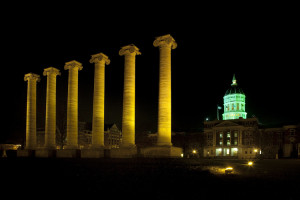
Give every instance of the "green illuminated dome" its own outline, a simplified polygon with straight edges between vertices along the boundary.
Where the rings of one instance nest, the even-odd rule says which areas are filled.
[[[238,85],[236,81],[235,75],[233,75],[233,79],[232,81],[231,88],[227,90],[224,97],[223,96],[224,102],[224,109],[223,120],[227,120],[243,118],[245,119],[247,118],[247,114],[245,111],[245,97],[246,97],[242,89],[238,87]]]

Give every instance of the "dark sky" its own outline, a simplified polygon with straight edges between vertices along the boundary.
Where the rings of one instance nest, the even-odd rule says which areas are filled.
[[[92,121],[92,108],[94,65],[89,63],[90,55],[102,52],[110,58],[111,64],[106,67],[105,123],[116,123],[121,128],[122,109],[124,57],[118,55],[120,47],[134,43],[140,50],[142,55],[136,57],[136,133],[146,130],[157,131],[157,119],[159,56],[159,49],[153,46],[155,37],[170,33],[179,45],[172,52],[172,130],[183,130],[200,129],[205,118],[215,119],[217,104],[222,105],[225,92],[230,86],[233,74],[236,74],[237,82],[246,94],[246,111],[249,117],[255,115],[262,124],[295,123],[300,121],[299,88],[299,24],[293,11],[282,8],[261,7],[255,8],[227,9],[212,7],[202,7],[198,5],[149,5],[143,4],[131,9],[122,5],[87,5],[69,5],[64,7],[55,5],[38,5],[34,8],[24,9],[21,4],[13,8],[2,24],[2,48],[5,52],[2,56],[2,66],[5,70],[1,79],[5,104],[1,104],[10,110],[4,112],[7,121],[3,125],[8,129],[1,136],[2,140],[25,134],[27,84],[24,80],[24,74],[32,72],[42,76],[37,88],[37,127],[43,127],[45,119],[46,79],[42,74],[44,69],[51,66],[61,70],[62,75],[57,77],[57,105],[58,121],[66,113],[68,71],[63,70],[64,63],[73,60],[83,63],[83,70],[79,72],[79,121]]]

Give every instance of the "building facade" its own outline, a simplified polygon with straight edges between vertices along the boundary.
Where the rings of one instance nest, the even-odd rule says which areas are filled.
[[[241,119],[229,120],[220,120],[210,121],[204,122],[204,138],[205,140],[203,156],[205,157],[222,158],[228,158],[251,159],[257,157],[261,152],[259,146],[259,137],[258,120],[255,118],[251,118],[247,119],[239,118]]]
[[[204,149],[203,156],[209,158],[229,158],[248,159],[263,158],[267,159],[286,158],[300,158],[300,125],[290,125],[274,128],[265,128],[260,126],[257,118],[252,118],[244,119],[240,118],[235,120],[217,120],[204,122]]]
[[[299,125],[287,125],[289,126],[284,126],[276,128],[264,128],[260,129],[260,147],[262,150],[264,159],[265,158],[294,158],[299,157],[300,159],[300,129]]]
[[[106,149],[119,148],[120,144],[122,141],[122,133],[120,129],[118,128],[116,124],[105,124],[104,129],[104,148]],[[92,125],[91,123],[83,122],[78,122],[78,144],[80,149],[89,148],[91,148],[90,147],[92,143]],[[39,148],[43,148],[45,143],[45,129],[43,128],[38,128],[37,131],[37,147]],[[61,149],[66,143],[65,138],[62,142],[58,136],[57,135],[56,139],[57,149]]]
[[[120,145],[122,141],[122,133],[116,124],[105,124],[104,127],[104,148],[106,149],[119,148]],[[80,122],[79,125],[79,138],[78,142],[81,149],[84,148],[88,148],[91,146],[92,142],[92,135],[91,124],[87,124],[86,122]]]

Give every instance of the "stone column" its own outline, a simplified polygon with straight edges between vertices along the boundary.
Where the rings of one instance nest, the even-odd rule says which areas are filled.
[[[177,46],[177,44],[172,36],[168,34],[160,37],[157,37],[153,44],[155,47],[159,47],[160,53],[160,61],[159,84],[159,96],[158,125],[158,136],[157,145],[162,146],[172,146],[171,139],[171,49],[175,49]]]
[[[61,75],[59,70],[55,68],[51,67],[44,69],[43,75],[48,77],[47,78],[47,83],[46,104],[46,110],[45,131],[45,143],[44,147],[48,149],[56,149],[56,77],[57,75]]]
[[[123,104],[122,128],[122,136],[123,134],[122,142],[122,146],[125,147],[135,147],[135,56],[141,54],[138,48],[134,45],[133,44],[126,46],[122,47],[120,51],[119,50],[119,55],[121,56],[125,55],[124,76],[124,83]]]
[[[93,110],[92,132],[92,147],[95,148],[104,148],[104,111],[105,83],[105,64],[107,65],[111,64],[109,59],[105,54],[101,53],[98,54],[92,55],[92,58],[90,59],[90,63],[95,63],[94,84]]]
[[[26,144],[25,149],[32,150],[36,149],[36,114],[36,87],[37,81],[40,81],[40,76],[36,74],[32,73],[29,73],[25,75],[24,80],[28,82],[27,93],[27,103],[26,122]]]
[[[69,70],[68,85],[68,91],[67,110],[67,144],[65,148],[68,149],[77,149],[78,147],[78,71],[83,69],[82,64],[74,60],[73,61],[67,62],[65,64],[64,68],[65,70]]]

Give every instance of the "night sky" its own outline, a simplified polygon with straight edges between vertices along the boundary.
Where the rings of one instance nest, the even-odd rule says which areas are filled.
[[[223,106],[223,96],[229,87],[234,73],[238,84],[243,90],[246,96],[246,111],[249,117],[256,116],[262,124],[269,126],[280,124],[295,124],[300,122],[299,88],[299,24],[296,20],[293,12],[268,9],[250,9],[230,10],[198,8],[193,5],[170,7],[166,5],[153,5],[149,8],[145,4],[129,10],[119,4],[117,9],[108,5],[96,6],[90,5],[86,7],[79,5],[69,6],[38,5],[33,9],[23,9],[22,5],[14,9],[2,25],[2,48],[5,52],[2,56],[2,86],[4,105],[3,113],[7,116],[3,124],[5,131],[1,135],[2,142],[25,134],[27,82],[24,82],[24,74],[31,72],[39,74],[42,78],[37,87],[37,127],[45,127],[46,77],[42,75],[44,69],[51,66],[61,70],[61,76],[57,76],[57,120],[62,120],[66,113],[68,71],[63,69],[65,62],[76,60],[83,64],[83,70],[79,72],[79,121],[92,122],[92,111],[94,64],[89,63],[90,55],[102,52],[110,58],[111,62],[106,68],[105,115],[105,123],[116,123],[121,129],[122,110],[124,57],[117,54],[124,45],[135,44],[143,55],[136,56],[136,134],[145,131],[157,132],[159,56],[159,49],[152,45],[156,37],[171,33],[178,45],[177,49],[172,50],[172,130],[177,131],[189,131],[200,130],[206,117],[212,120],[217,118],[216,113],[217,104]]]

